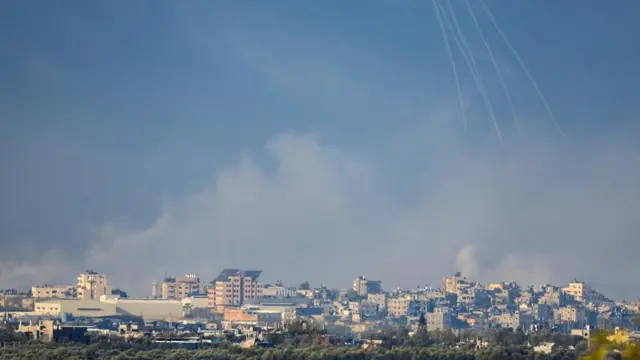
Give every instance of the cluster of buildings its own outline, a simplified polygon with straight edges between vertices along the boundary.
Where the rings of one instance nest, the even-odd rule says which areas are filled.
[[[442,287],[428,287],[384,291],[381,281],[356,277],[350,289],[330,289],[323,285],[315,288],[306,283],[295,286],[287,286],[279,282],[264,285],[260,280],[261,270],[225,269],[210,282],[202,282],[198,276],[165,277],[161,283],[153,282],[149,298],[129,298],[124,292],[112,288],[107,275],[88,270],[79,275],[75,285],[51,286],[34,286],[28,295],[6,290],[0,297],[0,316],[7,321],[45,321],[53,319],[62,323],[84,319],[129,318],[147,322],[196,323],[206,328],[228,330],[255,326],[279,328],[297,320],[305,320],[332,332],[356,337],[366,332],[390,325],[401,325],[416,329],[423,320],[428,330],[506,328],[534,331],[546,329],[586,336],[590,329],[623,327],[635,329],[634,319],[640,311],[640,303],[615,302],[591,288],[588,284],[575,280],[564,287],[549,285],[523,287],[514,282],[502,282],[485,285],[466,279],[460,272],[442,279]]]

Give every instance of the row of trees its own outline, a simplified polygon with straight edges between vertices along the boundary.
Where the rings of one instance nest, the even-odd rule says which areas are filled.
[[[68,345],[60,344],[56,345],[32,344],[32,346],[0,348],[0,359],[62,359],[66,360],[79,359],[256,359],[354,359],[358,360],[379,359],[386,359],[471,360],[575,360],[575,354],[567,350],[561,350],[548,355],[533,352],[530,348],[522,347],[492,347],[480,350],[462,349],[450,349],[422,347],[401,347],[393,349],[375,348],[370,349],[320,346],[312,347],[282,347],[271,349],[256,348],[248,349],[242,349],[238,347],[222,348],[213,348],[193,350],[179,349],[164,349],[142,350],[131,348],[126,350],[99,347],[95,344],[87,346]]]
[[[463,330],[457,333],[449,329],[428,331],[423,327],[409,337],[409,331],[404,327],[388,327],[378,331],[374,331],[364,335],[364,338],[374,340],[382,340],[384,345],[389,348],[395,346],[431,346],[435,345],[448,347],[457,346],[461,343],[466,343],[487,342],[492,345],[498,346],[523,346],[527,345],[536,346],[543,343],[550,342],[554,343],[559,347],[567,348],[572,346],[575,347],[582,343],[583,348],[587,343],[582,337],[566,334],[548,331],[526,333],[520,330],[514,330],[510,328],[504,328],[488,329],[480,333],[474,331],[470,329]]]
[[[233,339],[223,339],[222,343],[211,345],[204,344],[197,350],[178,349],[175,345],[159,345],[146,338],[130,342],[124,341],[120,338],[95,337],[89,345],[69,343],[45,344],[31,341],[10,329],[0,329],[0,359],[41,359],[104,359],[108,358],[131,359],[178,359],[205,358],[244,359],[252,358],[275,359],[301,359],[305,358],[326,359],[445,359],[449,360],[498,359],[530,359],[534,360],[557,359],[575,360],[576,356],[584,356],[590,360],[604,359],[613,349],[621,350],[624,359],[640,360],[640,348],[634,344],[620,345],[613,344],[607,340],[606,333],[597,333],[591,340],[593,347],[588,352],[586,340],[577,337],[554,333],[525,333],[508,329],[490,329],[481,336],[470,331],[456,334],[451,331],[426,331],[424,327],[412,335],[403,327],[390,327],[369,335],[369,340],[381,340],[380,346],[366,350],[359,347],[348,347],[336,342],[322,330],[301,324],[289,327],[287,331],[267,334],[267,341],[279,345],[274,349],[255,348],[243,349],[233,345]],[[533,353],[532,346],[543,342],[553,342],[558,345],[552,354]],[[490,345],[486,348],[477,349],[476,341],[487,341]]]

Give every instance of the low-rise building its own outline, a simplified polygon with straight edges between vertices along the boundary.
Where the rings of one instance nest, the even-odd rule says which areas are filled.
[[[33,302],[32,298],[25,294],[16,294],[10,293],[12,294],[4,294],[0,296],[0,307],[8,309],[19,310],[23,310],[30,309]]]
[[[242,307],[238,308],[234,307],[228,307],[224,309],[224,327],[228,329],[237,326],[280,326],[282,323],[282,312],[275,310],[268,310]]]
[[[155,299],[143,298],[139,299],[133,298],[122,298],[104,297],[100,300],[102,304],[111,304],[116,307],[117,313],[121,315],[139,316],[146,321],[176,321],[182,318],[184,314],[184,306],[182,300],[173,300]]]
[[[23,334],[31,339],[44,342],[63,341],[67,342],[70,341],[74,342],[87,343],[89,342],[89,338],[86,327],[76,326],[64,326],[53,320],[40,320],[35,323],[31,321],[26,324],[20,323],[16,331]]]
[[[36,299],[61,298],[71,298],[75,297],[76,289],[73,285],[56,285],[58,286],[50,285],[43,285],[41,286],[33,286],[31,290],[32,297]]]
[[[97,317],[114,316],[117,314],[115,304],[105,303],[96,300],[82,299],[51,299],[49,300],[37,301],[34,306],[34,315],[47,315],[56,317],[60,317],[65,314],[69,314],[75,317]]]

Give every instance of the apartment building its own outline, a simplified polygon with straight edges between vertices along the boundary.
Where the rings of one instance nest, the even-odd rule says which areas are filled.
[[[587,316],[585,308],[581,306],[566,306],[555,309],[555,316],[556,322],[561,322],[566,323],[570,325],[574,328],[580,328],[586,325]]]
[[[238,307],[250,300],[262,297],[262,284],[258,281],[261,271],[255,270],[224,269],[212,283],[208,290],[208,307],[219,313],[224,313],[226,307]]]
[[[387,294],[383,293],[378,293],[380,294],[368,294],[367,297],[367,301],[371,303],[376,304],[379,312],[385,313],[387,312],[388,302],[388,298]]]
[[[441,308],[436,308],[434,312],[428,313],[425,316],[427,324],[427,328],[429,331],[434,330],[443,330],[451,328],[453,319],[452,315],[447,309]]]
[[[32,297],[36,299],[57,298],[71,298],[75,297],[76,292],[76,288],[72,285],[61,285],[57,286],[49,285],[45,285],[41,286],[32,286],[31,291]]]
[[[77,280],[76,289],[77,297],[81,299],[99,299],[103,295],[111,295],[111,289],[108,285],[108,278],[106,274],[101,274],[91,270],[87,270],[78,276]]]
[[[236,308],[225,308],[223,313],[224,315],[224,319],[222,323],[224,329],[230,329],[236,326],[277,326],[283,323],[282,312],[275,310],[267,309],[263,309],[256,307],[240,307]]]
[[[538,300],[538,304],[544,304],[557,307],[564,306],[567,302],[568,294],[558,287],[550,286],[545,286],[543,290],[542,296]]]
[[[443,285],[443,289],[445,293],[454,293],[458,294],[464,289],[468,288],[470,284],[465,277],[463,277],[461,272],[456,272],[453,276],[449,277],[445,277],[442,279]]]
[[[393,298],[388,300],[388,306],[387,310],[389,315],[394,317],[398,317],[405,316],[412,317],[419,316],[423,309],[422,303],[413,296],[408,295],[401,297]]]
[[[362,318],[373,318],[377,316],[378,312],[378,304],[367,301],[363,301],[361,302],[349,302],[348,305],[349,309],[352,314]]]
[[[378,280],[368,280],[363,276],[359,276],[354,280],[353,285],[353,289],[359,296],[363,297],[367,297],[368,294],[378,294],[382,292],[382,282]]]
[[[539,304],[535,304],[533,307],[533,313],[537,319],[541,320],[540,321],[548,323],[553,324],[554,316],[554,310],[553,306],[546,304],[541,303]]]
[[[566,287],[562,288],[562,292],[568,295],[573,297],[576,301],[581,302],[590,301],[597,296],[595,296],[595,292],[589,285],[579,281],[573,281]]]
[[[190,274],[179,278],[171,277],[166,277],[161,284],[161,293],[162,299],[169,300],[181,300],[192,295],[199,294],[200,292],[200,279],[195,275]]]
[[[495,318],[496,322],[503,328],[520,329],[526,330],[530,326],[533,321],[533,318],[530,314],[517,311],[513,313],[506,312],[499,315]]]

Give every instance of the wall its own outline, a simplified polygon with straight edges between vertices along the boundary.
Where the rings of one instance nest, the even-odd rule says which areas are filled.
[[[178,300],[148,299],[105,299],[104,303],[111,303],[115,305],[117,313],[125,315],[139,316],[146,320],[153,320],[176,321],[182,318],[183,314],[183,310],[182,301]]]

